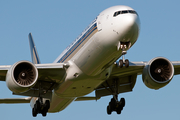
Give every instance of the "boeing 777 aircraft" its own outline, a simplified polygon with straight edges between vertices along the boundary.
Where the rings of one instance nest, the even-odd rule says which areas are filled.
[[[12,91],[13,95],[27,96],[24,98],[0,99],[0,103],[31,103],[33,117],[36,117],[39,112],[43,116],[47,116],[47,112],[52,113],[58,112],[64,110],[72,101],[97,100],[105,96],[111,95],[113,96],[107,107],[107,114],[111,114],[114,110],[119,115],[125,105],[125,98],[118,99],[118,94],[132,91],[136,81],[137,75],[142,74],[142,78],[144,83],[148,88],[157,89],[164,87],[171,81],[174,75],[180,74],[180,61],[170,61],[163,57],[157,57],[152,59],[148,62],[131,62],[124,57],[127,52],[135,43],[137,41],[140,30],[140,22],[138,13],[130,7],[126,6],[113,6],[101,12],[91,24],[67,47],[53,63],[46,64],[42,64],[41,65],[31,32],[29,35],[29,41],[32,59],[32,62],[26,61],[21,61],[17,62],[12,65],[8,65],[0,66],[0,80],[6,82],[7,87]],[[95,97],[86,97],[84,96],[94,91],[96,95]],[[118,60],[121,56],[123,59]]]

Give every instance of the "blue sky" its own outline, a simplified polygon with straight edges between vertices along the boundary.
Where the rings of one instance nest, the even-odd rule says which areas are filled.
[[[32,32],[39,55],[42,63],[52,63],[64,49],[68,46],[99,13],[109,7],[116,5],[126,5],[132,7],[138,12],[141,22],[141,29],[139,38],[135,45],[130,49],[125,57],[132,61],[148,61],[157,56],[162,56],[167,58],[172,61],[180,61],[180,22],[179,8],[180,2],[179,0],[151,0],[147,1],[137,0],[90,0],[86,1],[82,0],[71,1],[57,0],[31,0],[1,1],[0,0],[0,55],[1,56],[0,65],[11,65],[20,60],[27,60],[31,61],[28,39],[28,33]],[[113,120],[117,119],[122,120],[139,120],[143,119],[150,120],[154,120],[161,119],[165,120],[174,119],[180,119],[179,112],[180,114],[180,88],[179,90],[180,82],[180,76],[174,76],[173,80],[165,87],[159,90],[152,90],[146,87],[142,81],[142,76],[138,76],[136,84],[132,92],[120,94],[119,98],[124,97],[126,100],[126,105],[120,116],[113,112],[111,116],[106,115],[106,108],[112,96],[105,97],[97,101],[74,102],[63,111],[59,113],[49,114],[44,118],[40,115],[33,119],[43,120],[50,119],[73,120],[71,119],[88,120]],[[0,119],[22,119],[31,120],[32,118],[30,104],[22,104],[10,105],[0,104]],[[0,98],[5,98],[18,97],[20,96],[13,96],[6,86],[6,82],[1,82],[0,87]],[[94,95],[94,92],[89,95]]]

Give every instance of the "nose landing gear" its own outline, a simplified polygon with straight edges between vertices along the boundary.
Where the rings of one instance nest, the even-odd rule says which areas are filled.
[[[124,64],[127,69],[129,66],[129,60],[127,59],[123,60],[125,59],[120,59],[118,63],[118,67],[122,68]]]
[[[124,64],[126,68],[129,67],[129,60],[127,59],[125,59],[125,54],[127,54],[127,50],[126,52],[127,46],[131,45],[130,44],[129,42],[119,42],[118,49],[120,48],[122,51],[122,59],[120,59],[118,63],[118,67],[122,68]]]
[[[129,66],[129,60],[127,59],[125,59],[125,55],[127,52],[126,51],[122,51],[122,58],[124,59],[120,59],[118,63],[118,67],[122,68],[123,66],[124,64],[127,69]]]

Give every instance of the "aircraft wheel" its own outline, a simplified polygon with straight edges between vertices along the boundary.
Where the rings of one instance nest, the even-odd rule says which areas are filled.
[[[32,110],[32,114],[34,118],[35,117],[37,116],[37,112],[34,107]]]
[[[32,109],[32,113],[33,117],[36,117],[39,112],[40,112],[40,108],[41,106],[39,101],[36,101],[35,105],[34,103],[34,108]]]
[[[45,108],[48,110],[50,107],[50,102],[51,101],[47,100],[45,102]]]
[[[34,107],[37,112],[38,113],[40,109],[40,102],[38,101],[37,100],[34,106]]]
[[[125,67],[128,68],[129,66],[129,60],[127,58],[125,61]]]
[[[121,106],[118,106],[117,111],[116,109],[117,114],[121,114],[121,110],[122,110]]]
[[[108,104],[107,109],[107,114],[110,115],[111,115],[112,112]]]
[[[122,106],[122,109],[125,105],[125,99],[123,98],[121,98],[120,102],[120,106]]]
[[[47,115],[47,111],[45,110],[42,111],[42,116],[45,117]]]
[[[112,98],[109,104],[111,111],[113,111],[115,109],[116,105],[117,104],[115,99],[113,98]]]
[[[122,68],[123,66],[123,60],[121,58],[119,61],[119,67]]]

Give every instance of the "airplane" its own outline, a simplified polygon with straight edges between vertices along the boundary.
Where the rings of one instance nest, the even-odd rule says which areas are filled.
[[[98,100],[102,97],[111,95],[113,96],[107,106],[107,114],[110,115],[113,111],[120,115],[125,105],[125,98],[118,100],[118,96],[120,93],[131,92],[135,86],[137,75],[142,75],[142,79],[144,83],[148,88],[157,90],[167,85],[172,79],[174,75],[180,74],[180,61],[170,61],[166,58],[162,57],[156,57],[147,62],[131,62],[127,59],[124,58],[127,52],[137,41],[140,31],[140,21],[138,13],[130,7],[122,5],[118,5],[108,8],[101,12],[83,32],[61,53],[53,63],[41,64],[39,56],[31,33],[28,35],[30,47],[32,62],[23,60],[17,62],[12,65],[0,65],[0,81],[6,82],[7,87],[11,90],[14,95],[27,96],[23,98],[10,98],[0,99],[0,103],[8,104],[15,103],[30,103],[32,110],[32,116],[35,117],[40,114],[45,117],[49,113],[55,113],[63,110],[74,101]],[[85,96],[94,91],[95,91],[95,97],[89,97]]]

